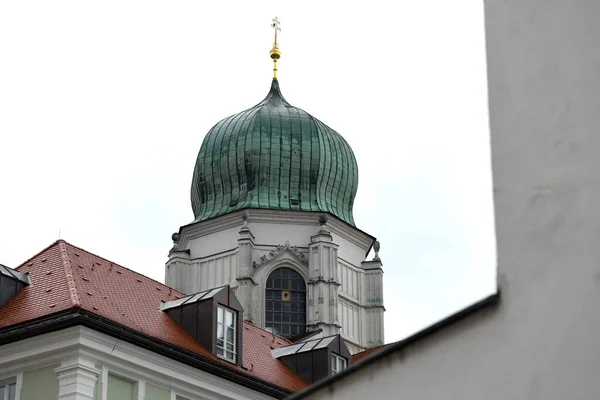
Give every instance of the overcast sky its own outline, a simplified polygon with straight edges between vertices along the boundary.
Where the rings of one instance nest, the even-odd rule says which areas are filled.
[[[495,252],[487,101],[483,1],[424,1],[314,2],[268,1],[263,2],[141,1],[19,1],[0,1],[0,263],[15,267],[59,238],[59,229],[64,240],[161,281],[173,231],[193,220],[189,194],[193,168],[203,137],[218,120],[259,103],[269,91],[272,64],[268,55],[272,42],[271,18],[277,14],[281,22],[279,80],[285,98],[337,130],[353,147],[359,166],[359,189],[353,212],[358,227],[380,239],[383,264],[386,342],[396,341],[493,292],[495,283]]]

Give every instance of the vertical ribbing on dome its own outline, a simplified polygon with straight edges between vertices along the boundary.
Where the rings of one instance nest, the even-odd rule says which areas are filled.
[[[353,225],[352,206],[358,183],[358,172],[355,158],[350,147],[338,133],[304,111],[289,104],[282,96],[277,80],[273,80],[269,92],[263,101],[253,107],[224,119],[215,125],[205,137],[198,155],[192,183],[191,199],[196,221],[202,221],[245,208],[328,212]]]

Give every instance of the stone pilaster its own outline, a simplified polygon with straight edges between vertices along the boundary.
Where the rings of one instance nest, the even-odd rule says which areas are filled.
[[[242,213],[243,225],[239,232],[238,245],[238,265],[236,279],[237,283],[236,296],[244,309],[243,320],[253,321],[252,296],[253,291],[256,284],[254,280],[255,267],[252,258],[254,247],[254,237],[248,225],[248,214],[246,210]]]
[[[169,286],[173,287],[181,291],[189,294],[194,292],[196,282],[191,282],[185,277],[187,276],[186,272],[189,267],[190,254],[190,250],[182,247],[180,243],[180,239],[181,237],[179,233],[175,233],[171,236],[174,244],[173,247],[169,252],[165,270],[165,283]]]
[[[100,371],[93,367],[77,362],[67,365],[62,365],[54,370],[58,376],[59,393],[58,400],[94,400],[94,390]]]
[[[377,241],[374,246],[375,252],[375,256],[372,261],[366,261],[360,264],[364,271],[362,278],[363,282],[362,287],[362,296],[361,301],[364,305],[362,316],[363,322],[362,342],[361,345],[367,347],[374,347],[384,344],[384,323],[383,314],[385,310],[383,302],[383,265],[379,256],[379,244]]]
[[[310,330],[323,329],[324,335],[338,334],[340,330],[340,325],[338,319],[338,288],[340,285],[337,273],[337,255],[338,245],[334,243],[331,234],[326,228],[327,218],[324,214],[320,219],[321,226],[317,234],[311,237],[311,242],[309,246],[309,279],[308,284],[309,288],[308,292],[309,313],[308,324]]]

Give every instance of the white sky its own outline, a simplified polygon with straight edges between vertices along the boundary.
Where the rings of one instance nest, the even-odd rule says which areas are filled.
[[[259,103],[269,91],[272,64],[268,54],[272,41],[271,18],[276,15],[281,19],[279,79],[283,94],[290,103],[306,110],[343,135],[355,152],[361,176],[354,211],[357,226],[381,240],[386,314],[386,342],[395,341],[477,300],[495,290],[495,258],[483,16],[483,1],[421,1],[233,2],[169,1],[0,1],[0,262],[13,268],[56,240],[59,234],[69,242],[164,282],[164,267],[172,233],[193,220],[189,192],[194,163],[204,135],[220,119]]]

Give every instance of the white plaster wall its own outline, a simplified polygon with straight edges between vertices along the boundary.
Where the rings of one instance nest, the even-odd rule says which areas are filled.
[[[223,253],[219,253],[213,256],[195,260],[179,259],[168,264],[167,270],[166,283],[170,286],[174,287],[186,293],[194,293],[227,284],[234,284],[238,266],[238,253],[236,249]]]
[[[310,237],[316,235],[320,228],[317,218],[318,214],[306,216],[304,218],[314,217],[314,223],[297,222],[299,213],[287,216],[285,212],[277,211],[270,213],[265,210],[259,210],[260,214],[256,216],[257,221],[251,219],[248,225],[254,236],[254,242],[257,246],[266,245],[274,246],[278,244],[284,245],[287,240],[291,245],[306,248],[310,245]],[[183,248],[190,249],[190,259],[209,257],[217,253],[230,250],[238,246],[239,231],[242,226],[242,218],[239,214],[239,225],[236,220],[233,227],[230,215],[220,217],[214,220],[204,222],[199,224],[216,225],[216,229],[212,228],[204,233],[191,233],[182,244]],[[365,260],[368,245],[359,245],[332,231],[333,242],[339,245],[338,257],[356,266]],[[283,219],[277,222],[260,221],[261,217],[269,216]],[[182,229],[187,232],[195,231],[197,227],[190,224]],[[349,231],[359,232],[358,235],[364,239],[366,235],[350,227],[343,227]],[[336,222],[336,226],[343,226],[341,222]],[[224,224],[223,229],[219,229],[219,224]]]
[[[250,263],[245,257],[241,268],[240,257],[247,253],[238,251],[238,241],[243,223],[242,213],[227,215],[208,221],[183,227],[180,240],[167,265],[166,283],[188,293],[194,293],[226,284],[232,284],[245,311],[245,317],[264,327],[264,299],[265,283],[269,272],[276,267],[293,267],[308,281],[316,273],[314,269],[323,262],[317,274],[326,280],[333,279],[342,284],[341,289],[334,290],[350,301],[341,303],[328,283],[325,295],[327,306],[317,305],[313,311],[307,309],[307,323],[320,321],[336,331],[335,324],[342,324],[342,336],[361,348],[383,343],[383,322],[379,323],[382,313],[382,309],[375,319],[363,309],[365,305],[373,306],[373,298],[382,299],[381,274],[373,275],[373,271],[363,269],[366,252],[372,240],[368,235],[344,224],[331,217],[327,225],[337,249],[334,253],[320,252],[318,262],[308,266],[311,237],[317,235],[321,228],[318,220],[319,214],[313,214],[260,210],[249,210],[247,227],[251,231],[254,243]],[[287,244],[297,247],[294,256],[279,260],[280,255],[274,257],[270,252],[279,253],[277,246]],[[245,286],[237,294],[238,277],[244,278],[251,263],[258,266],[251,280],[244,281],[252,284]],[[189,249],[189,256],[180,250]]]
[[[249,226],[255,238],[255,245],[270,245],[285,244],[286,241],[295,246],[307,248],[310,242],[310,237],[316,235],[319,229],[319,224],[313,226],[309,225],[252,222]],[[235,227],[216,232],[190,240],[188,247],[190,250],[190,257],[195,258],[206,257],[216,253],[229,250],[237,246],[238,233],[242,225],[240,220],[240,225]],[[365,260],[365,250],[338,235],[332,234],[335,243],[340,246],[338,253],[339,257],[355,265],[360,265],[361,262]]]
[[[238,264],[238,255],[235,251],[222,254],[218,256],[209,258],[193,264],[189,267],[192,272],[196,283],[197,291],[201,291],[227,284],[232,284],[235,282]]]
[[[347,263],[338,261],[338,278],[341,285],[339,288],[339,292],[349,298],[356,302],[358,302],[360,298],[361,284],[361,274],[364,274],[364,271]]]
[[[344,338],[353,342],[354,343],[363,345],[360,341],[361,336],[360,333],[360,309],[357,305],[345,300],[343,297],[338,297],[338,316],[341,327],[341,333]]]
[[[361,262],[365,261],[366,257],[366,251],[362,248],[334,233],[332,233],[333,242],[339,245],[338,253],[338,257],[356,266],[360,266]]]
[[[379,398],[487,400],[524,399],[600,399],[600,351],[598,347],[600,339],[600,185],[600,22],[600,2],[593,0],[547,0],[509,1],[487,0],[485,6],[490,116],[498,261],[498,278],[502,296],[500,304],[479,313],[354,374],[310,398]]]
[[[248,225],[255,237],[255,243],[260,245],[264,244],[268,245],[283,244],[288,241],[293,245],[300,247],[308,247],[310,241],[310,237],[316,234],[319,228],[318,223],[313,226],[307,225],[268,223],[258,223],[254,222]]]
[[[230,250],[238,247],[239,231],[241,227],[241,222],[239,227],[238,226],[211,233],[211,234],[191,239],[187,245],[187,247],[190,251],[190,258],[194,259],[199,258],[208,257],[218,253]]]

